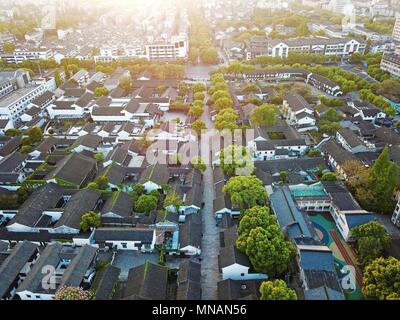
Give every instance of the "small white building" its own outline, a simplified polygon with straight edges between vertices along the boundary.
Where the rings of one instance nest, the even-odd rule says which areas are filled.
[[[100,228],[95,230],[93,237],[93,242],[99,246],[100,248],[104,247],[115,248],[118,250],[131,250],[145,252],[153,252],[156,242],[156,233],[154,229],[128,228]]]

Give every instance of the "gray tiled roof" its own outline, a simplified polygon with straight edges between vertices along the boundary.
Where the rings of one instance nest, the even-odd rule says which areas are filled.
[[[53,183],[49,183],[42,186],[35,190],[21,206],[19,209],[18,214],[11,220],[9,224],[16,223],[32,227],[40,217],[45,210],[53,209],[62,197],[63,195],[64,188],[58,185]]]
[[[55,225],[55,228],[59,227],[64,226],[80,230],[80,224],[82,215],[88,212],[93,210],[98,202],[100,197],[100,192],[94,189],[82,189],[74,194],[70,199],[65,206],[64,211],[60,218]]]
[[[38,246],[35,244],[27,241],[23,241],[18,243],[13,249],[10,255],[6,259],[0,266],[0,299],[5,298],[12,285],[17,278],[22,269],[25,265],[33,256],[37,251]]]
[[[146,263],[140,266],[130,269],[129,272],[128,278],[124,292],[124,298],[131,300],[141,299],[164,300],[167,298],[167,288],[168,268],[154,264],[146,260]]]
[[[70,287],[68,286],[76,287],[80,286],[84,278],[87,271],[92,264],[96,256],[97,252],[97,248],[89,245],[84,245],[79,251],[79,252],[73,259],[68,266],[61,279],[60,287],[65,286]]]

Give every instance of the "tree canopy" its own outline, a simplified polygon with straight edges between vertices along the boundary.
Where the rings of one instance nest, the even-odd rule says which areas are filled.
[[[390,257],[386,259],[381,257],[372,261],[370,264],[365,267],[363,278],[364,281],[363,292],[367,299],[385,300],[400,300],[400,260]]]
[[[257,227],[251,230],[248,237],[246,254],[248,255],[249,259],[256,271],[266,274],[270,277],[278,276],[285,272],[294,258],[296,253],[296,251],[293,245],[290,241],[286,240],[280,228],[277,224],[267,226],[267,228]]]
[[[106,190],[108,188],[109,184],[109,179],[105,176],[100,176],[96,178],[95,183],[99,186],[97,187],[101,190]]]
[[[201,135],[201,131],[205,129],[207,129],[206,125],[202,120],[198,119],[193,122],[191,127],[193,131],[195,131],[198,136],[200,137]]]
[[[107,96],[109,94],[109,90],[106,87],[102,86],[104,87],[99,87],[95,89],[94,93],[95,97]]]
[[[85,232],[89,231],[92,228],[97,228],[101,226],[100,214],[97,213],[93,211],[90,211],[82,215],[80,225],[81,230]]]
[[[276,118],[276,110],[274,106],[267,105],[263,105],[259,106],[252,111],[250,116],[250,120],[255,124],[262,127],[269,127],[275,125],[277,119]]]
[[[193,167],[198,170],[201,171],[205,171],[206,169],[206,165],[203,159],[200,156],[196,156],[192,158],[191,162]]]
[[[215,122],[215,127],[217,130],[230,129],[232,130],[237,128],[238,127],[237,122],[237,120],[239,116],[237,112],[232,109],[228,108],[221,111],[217,114]]]
[[[243,174],[247,174],[248,175],[252,173],[254,169],[254,165],[252,157],[249,151],[246,147],[242,146],[233,145],[229,145],[229,146],[221,150],[220,155],[220,166],[222,170],[226,175],[231,176]]]
[[[253,176],[237,176],[229,179],[225,186],[223,187],[223,191],[227,193],[230,197],[233,204],[238,206],[243,209],[252,207],[258,205],[264,205],[267,195],[267,193],[261,181],[257,177]]]
[[[382,224],[376,221],[372,221],[370,222],[359,226],[351,230],[351,234],[355,241],[356,241],[356,245],[358,254],[358,259],[361,264],[364,265],[379,257],[385,249],[389,246],[390,242],[390,237]]]
[[[297,297],[296,292],[292,289],[288,288],[284,280],[276,279],[278,280],[270,281],[265,281],[261,284],[260,288],[261,300],[297,300]]]
[[[258,227],[266,228],[270,225],[277,223],[275,216],[270,214],[270,209],[266,206],[256,206],[246,210],[241,214],[240,221],[238,229],[238,237],[236,243],[238,249],[243,252],[246,252],[247,248],[247,241],[250,231]]]
[[[138,212],[142,213],[151,214],[149,213],[157,208],[158,201],[158,198],[152,194],[148,195],[146,194],[142,194],[138,199],[135,204],[135,208]]]
[[[395,204],[393,197],[394,192],[397,186],[398,172],[396,164],[390,160],[388,147],[386,146],[381,153],[373,165],[369,170],[360,168],[362,167],[353,162],[345,165],[346,172],[352,169],[354,176],[349,179],[348,184],[350,188],[354,193],[356,198],[364,209],[372,211],[390,214],[393,212]]]

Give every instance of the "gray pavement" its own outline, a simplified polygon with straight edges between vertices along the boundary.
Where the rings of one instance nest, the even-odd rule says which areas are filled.
[[[213,209],[214,192],[213,177],[213,172],[211,164],[208,164],[203,176],[204,186],[203,201],[205,205],[202,211],[203,227],[203,233],[202,252],[201,256],[202,262],[202,300],[217,300],[217,284],[220,279],[218,264],[219,244],[219,229],[216,225]],[[212,121],[209,119],[208,108],[206,105],[205,110],[203,114],[202,119],[206,124],[208,128],[214,128]]]
[[[377,220],[383,224],[386,230],[391,237],[396,239],[400,239],[400,229],[395,226],[391,221],[391,215],[374,214]]]

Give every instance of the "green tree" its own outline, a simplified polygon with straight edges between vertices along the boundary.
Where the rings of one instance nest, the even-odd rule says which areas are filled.
[[[201,131],[207,129],[206,125],[202,120],[198,119],[193,122],[191,127],[194,132],[196,132],[197,136],[200,137],[201,135]]]
[[[365,267],[363,278],[364,281],[363,292],[367,299],[383,300],[400,300],[400,260],[390,257],[386,259],[381,257],[372,261],[370,264]]]
[[[349,62],[354,64],[358,64],[362,62],[364,58],[362,54],[355,52],[357,53],[353,53],[349,58]]]
[[[215,123],[215,127],[217,130],[230,129],[232,130],[237,128],[238,127],[237,122],[238,116],[237,112],[232,109],[228,108],[219,112],[216,117]]]
[[[246,252],[247,248],[247,241],[250,231],[258,227],[266,228],[270,225],[277,223],[275,216],[270,214],[270,209],[266,206],[256,206],[242,212],[240,217],[240,221],[238,229],[238,237],[236,243],[237,248],[242,252]]]
[[[135,208],[137,212],[149,214],[151,214],[149,213],[157,208],[158,201],[158,198],[153,195],[148,195],[144,194],[139,197],[135,204]]]
[[[247,239],[247,248],[246,253],[251,263],[254,267],[256,271],[266,274],[270,277],[277,277],[285,272],[296,255],[296,251],[292,243],[286,240],[280,228],[277,224],[270,225],[265,229],[261,227],[257,227],[251,230]]]
[[[321,156],[321,152],[317,149],[313,148],[314,149],[310,149],[307,154],[309,158],[310,157],[319,157]]]
[[[3,44],[3,52],[6,53],[10,53],[14,52],[14,51],[16,48],[15,44],[11,43],[7,43],[7,42]]]
[[[209,65],[216,64],[218,61],[218,53],[216,49],[212,47],[207,47],[209,48],[205,48],[200,51],[200,58],[204,64],[211,64]]]
[[[288,181],[288,173],[285,171],[280,171],[279,175],[280,175],[281,182],[283,183],[287,183]]]
[[[137,201],[140,196],[144,194],[146,194],[146,190],[142,183],[138,183],[136,184],[135,184],[130,193],[130,194],[134,201]]]
[[[296,292],[292,289],[288,288],[284,280],[276,279],[278,280],[270,281],[265,281],[261,284],[260,288],[261,300],[297,300],[297,297]]]
[[[378,91],[379,94],[385,95],[392,96],[396,98],[400,98],[400,82],[392,79],[387,79],[389,80],[384,80],[380,85]]]
[[[251,174],[254,169],[254,165],[252,157],[250,153],[246,147],[242,146],[233,145],[229,145],[229,146],[221,150],[220,155],[220,166],[222,170],[226,175],[231,176],[238,175],[244,173]]]
[[[197,170],[202,171],[202,172],[206,170],[206,165],[203,159],[199,156],[194,156],[191,161],[193,168],[195,168]]]
[[[206,90],[206,86],[202,83],[196,83],[193,87],[192,91],[193,91],[194,94],[200,92],[205,92]]]
[[[97,162],[101,163],[103,162],[105,158],[103,153],[99,152],[95,154],[94,158],[95,158]]]
[[[20,135],[22,133],[21,130],[15,129],[16,128],[13,128],[6,130],[5,135],[7,136],[14,137]]]
[[[60,87],[62,84],[62,82],[59,70],[57,69],[55,69],[54,72],[54,77],[56,84],[57,87]]]
[[[201,100],[196,100],[193,102],[193,106],[202,107],[204,106],[204,102]]]
[[[22,204],[28,198],[30,193],[27,187],[26,186],[22,186],[18,189],[17,193],[17,197],[18,203]]]
[[[336,181],[337,179],[337,177],[335,173],[331,172],[327,172],[323,174],[321,178],[322,181]]]
[[[98,184],[95,182],[90,182],[87,186],[87,188],[92,189],[98,190],[99,188]]]
[[[119,80],[119,85],[125,92],[129,92],[132,88],[133,84],[132,79],[130,76],[122,76]]]
[[[35,143],[42,141],[43,137],[43,132],[41,128],[37,127],[31,127],[27,129],[27,134],[32,144]]]
[[[101,226],[101,223],[100,214],[93,211],[90,211],[82,215],[80,225],[81,230],[84,232],[86,232],[92,229],[93,228],[97,228]]]
[[[264,205],[267,195],[266,191],[261,181],[257,177],[253,176],[237,176],[229,179],[226,185],[223,187],[223,191],[229,195],[233,204],[238,206],[243,209],[250,208],[257,205]]]
[[[205,94],[202,92],[198,92],[194,94],[194,100],[203,101],[204,101],[205,97]]]
[[[92,292],[88,290],[83,290],[82,288],[78,287],[70,287],[64,286],[60,288],[59,288],[57,292],[55,294],[55,300],[92,300],[94,296],[93,292]]]
[[[363,266],[369,263],[373,260],[379,257],[385,249],[389,246],[390,242],[390,238],[383,225],[375,220],[370,222],[359,226],[351,230],[351,234],[356,243],[356,246],[358,254],[358,259]]]
[[[233,106],[233,102],[231,98],[223,97],[221,98],[220,98],[214,102],[214,106],[217,111],[219,111],[227,109],[231,109]]]
[[[396,164],[390,160],[388,147],[386,145],[385,147],[371,168],[369,172],[372,182],[370,186],[371,190],[370,199],[370,204],[368,207],[372,210],[379,212],[392,213],[394,208],[395,204],[393,200],[393,195],[397,185],[398,174],[398,170]]]
[[[277,118],[276,117],[276,111],[275,107],[267,105],[261,105],[252,111],[250,116],[250,120],[255,124],[262,127],[273,126],[276,122]]]
[[[107,177],[103,176],[100,176],[96,178],[95,183],[99,186],[97,187],[101,190],[106,190],[108,188],[109,184],[109,179]]]
[[[182,201],[182,197],[177,193],[175,189],[171,189],[166,196],[163,204],[165,209],[169,207],[173,207],[174,211],[174,212],[178,212],[180,207],[185,203]]]
[[[228,86],[224,80],[221,80],[221,82],[216,82],[208,91],[209,94],[212,95],[216,92],[219,91],[227,91],[228,87]]]
[[[223,73],[216,73],[211,76],[211,81],[214,87],[217,83],[224,83],[226,86],[226,84]]]
[[[204,108],[202,106],[194,105],[191,107],[190,107],[189,111],[189,115],[193,115],[195,118],[199,118],[203,113],[204,112]]]
[[[178,90],[180,95],[183,96],[187,94],[189,90],[188,86],[183,82],[180,82],[178,85]]]
[[[109,94],[109,90],[105,87],[104,86],[96,88],[94,93],[95,97],[107,96]]]
[[[22,154],[26,154],[30,152],[32,150],[32,146],[28,145],[23,145],[20,150],[20,151]]]
[[[212,97],[213,101],[217,101],[217,100],[222,98],[226,98],[230,100],[231,100],[231,96],[230,93],[225,90],[217,90],[217,91],[213,93]]]

